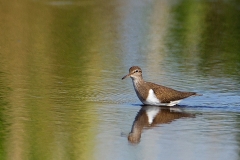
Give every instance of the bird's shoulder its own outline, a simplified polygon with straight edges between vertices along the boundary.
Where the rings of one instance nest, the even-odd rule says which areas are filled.
[[[179,93],[180,91],[175,90],[171,88],[161,85],[150,82],[145,82],[149,88],[153,90],[155,93],[159,92],[163,93],[166,92],[170,93],[169,92],[175,93]]]

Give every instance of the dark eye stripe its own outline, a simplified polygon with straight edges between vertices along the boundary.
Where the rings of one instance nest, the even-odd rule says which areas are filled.
[[[139,73],[143,72],[140,70],[136,70],[132,73],[141,72]]]
[[[135,70],[134,73],[139,72],[141,73],[143,71],[139,70]]]

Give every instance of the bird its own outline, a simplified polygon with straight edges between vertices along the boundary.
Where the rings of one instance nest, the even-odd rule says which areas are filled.
[[[187,98],[191,96],[198,96],[202,95],[195,92],[184,92],[180,91],[167,87],[150,82],[145,82],[142,76],[142,69],[138,66],[132,66],[129,70],[129,74],[125,75],[122,79],[122,80],[128,77],[130,77],[132,80],[135,91],[139,99],[144,105],[163,106],[174,106],[178,104],[181,100]]]

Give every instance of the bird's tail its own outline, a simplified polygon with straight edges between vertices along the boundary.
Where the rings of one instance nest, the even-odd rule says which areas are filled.
[[[192,96],[202,96],[204,94],[200,94],[196,93]]]

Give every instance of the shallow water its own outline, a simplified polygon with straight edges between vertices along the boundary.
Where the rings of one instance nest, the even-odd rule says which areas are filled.
[[[140,0],[108,1],[104,0],[96,1],[35,1],[25,0],[20,2],[16,1],[0,2],[0,101],[0,159],[97,159],[229,159],[239,159],[240,155],[240,75],[240,40],[240,5],[238,1],[168,1]],[[186,99],[181,102],[179,106],[169,108],[161,107],[142,106],[135,93],[130,79],[120,80],[132,65],[138,65],[143,69],[143,79],[183,91],[194,91],[204,95]],[[130,132],[135,133],[133,139],[128,138]]]

